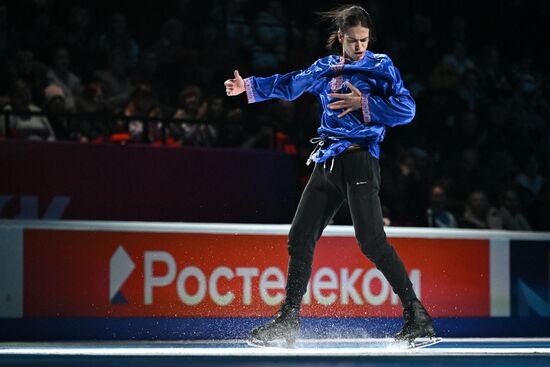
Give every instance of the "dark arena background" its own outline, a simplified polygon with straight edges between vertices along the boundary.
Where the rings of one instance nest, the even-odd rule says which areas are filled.
[[[381,203],[387,237],[403,260],[415,291],[432,316],[439,343],[414,350],[392,338],[402,325],[402,309],[386,278],[361,254],[346,203],[341,207],[317,244],[311,279],[302,306],[301,336],[294,348],[253,348],[245,342],[251,330],[271,319],[284,299],[288,259],[287,236],[298,202],[314,167],[304,164],[313,149],[321,110],[318,99],[308,93],[291,102],[276,99],[248,105],[246,95],[227,97],[223,83],[238,69],[242,77],[271,75],[306,68],[329,52],[325,47],[330,28],[316,14],[349,2],[253,0],[109,1],[24,0],[0,2],[0,366],[295,366],[550,366],[550,80],[548,58],[550,0],[435,1],[357,1],[373,16],[377,39],[368,46],[371,52],[389,54],[417,105],[413,123],[388,129],[381,147]]]

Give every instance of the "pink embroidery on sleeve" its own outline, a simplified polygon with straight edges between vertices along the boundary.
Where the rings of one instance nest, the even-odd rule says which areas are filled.
[[[371,117],[368,100],[368,95],[364,94],[361,97],[362,113],[363,119],[365,123],[370,123],[371,121]]]
[[[252,77],[249,77],[244,79],[245,89],[247,97],[247,100],[249,104],[256,102],[256,100],[253,89],[252,84]]]

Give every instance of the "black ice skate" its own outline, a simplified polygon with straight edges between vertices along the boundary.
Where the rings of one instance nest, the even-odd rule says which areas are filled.
[[[432,323],[431,317],[421,303],[417,299],[405,307],[403,313],[405,323],[401,331],[395,335],[395,339],[399,341],[407,341],[411,343],[417,338],[423,338],[421,337],[431,338],[435,337],[435,332]]]
[[[247,342],[256,346],[275,346],[292,348],[299,334],[300,330],[299,308],[284,304],[283,304],[275,319],[262,326],[253,329]]]

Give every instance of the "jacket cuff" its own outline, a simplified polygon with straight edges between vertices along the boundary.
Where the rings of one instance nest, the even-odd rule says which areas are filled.
[[[362,113],[363,121],[366,123],[370,123],[371,121],[371,116],[370,111],[368,97],[370,97],[366,94],[362,94],[361,99]]]
[[[256,98],[255,97],[253,88],[252,83],[252,77],[249,77],[244,79],[244,84],[247,97],[247,100],[249,104],[256,102]]]

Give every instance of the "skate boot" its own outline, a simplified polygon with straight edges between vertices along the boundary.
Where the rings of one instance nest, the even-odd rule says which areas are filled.
[[[424,337],[433,338],[435,335],[431,317],[421,303],[417,299],[406,306],[405,305],[403,313],[405,322],[401,331],[395,335],[395,339],[399,341],[407,341],[411,343],[417,338]]]
[[[253,329],[248,340],[249,343],[258,346],[280,346],[290,348],[292,348],[299,334],[300,330],[299,307],[283,304],[280,311],[276,315],[275,319],[260,327]]]

